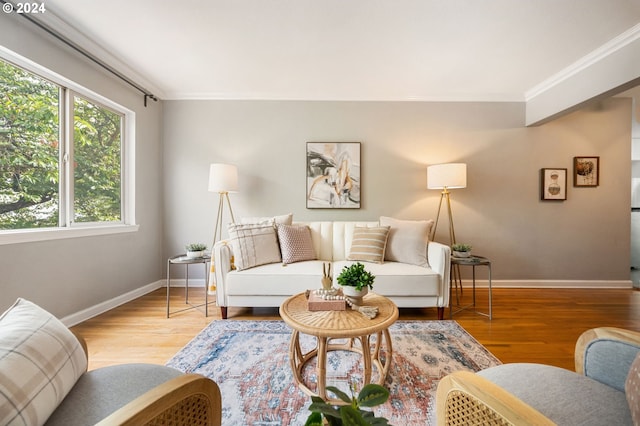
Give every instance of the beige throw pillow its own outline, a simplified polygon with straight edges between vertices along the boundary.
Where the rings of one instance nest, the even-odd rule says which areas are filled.
[[[300,226],[278,225],[277,229],[282,257],[282,263],[287,264],[309,260],[315,260],[317,257],[313,245],[310,227],[301,225]]]
[[[427,256],[427,246],[429,237],[434,220],[421,220],[417,221],[409,220],[402,220],[384,216],[380,218],[380,226],[389,226],[390,230],[385,253],[385,260],[412,264],[425,267],[429,267]]]
[[[379,263],[383,263],[385,255],[385,251],[389,234],[390,226],[368,227],[360,227],[356,226],[354,229],[352,243],[347,260],[360,261],[365,261]]]
[[[276,236],[276,228],[272,225],[246,224],[230,224],[228,230],[236,268],[238,270],[242,270],[265,264],[281,262],[281,256]]]
[[[42,425],[73,387],[78,379],[87,369],[87,358],[79,341],[64,324],[51,314],[33,303],[19,298],[16,303],[0,316],[0,369],[1,373],[0,388],[0,424],[17,424]]]

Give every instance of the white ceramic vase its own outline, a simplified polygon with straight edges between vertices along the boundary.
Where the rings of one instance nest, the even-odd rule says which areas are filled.
[[[200,258],[204,256],[204,251],[187,251],[186,255],[188,256],[186,257],[193,259]]]
[[[453,253],[454,257],[463,258],[467,258],[471,256],[471,252],[469,251],[465,252],[453,251]]]
[[[368,287],[365,287],[360,290],[356,290],[356,287],[350,286],[340,286],[342,290],[343,295],[347,298],[354,304],[358,305],[362,305],[362,301],[364,296],[368,293]]]

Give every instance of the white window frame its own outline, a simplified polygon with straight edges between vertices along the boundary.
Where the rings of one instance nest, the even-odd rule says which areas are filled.
[[[65,141],[60,157],[60,165],[61,175],[60,184],[61,188],[59,200],[60,218],[60,223],[58,227],[8,230],[0,230],[0,245],[59,239],[132,232],[136,232],[139,228],[135,220],[135,112],[64,77],[0,45],[0,58],[50,81],[62,87],[60,96],[67,108],[60,108],[61,120],[61,141]],[[73,125],[69,126],[69,120],[73,120],[73,114],[68,119],[69,111],[69,99],[73,97],[74,93],[89,100],[123,115],[121,132],[122,136],[121,161],[122,167],[121,172],[122,184],[121,212],[122,216],[120,222],[78,223],[73,223],[73,209],[68,208],[69,199],[66,194],[69,194],[71,182],[68,169],[63,163],[63,157],[68,151],[72,136],[65,133],[73,132]],[[73,103],[70,104],[71,111],[73,111]]]

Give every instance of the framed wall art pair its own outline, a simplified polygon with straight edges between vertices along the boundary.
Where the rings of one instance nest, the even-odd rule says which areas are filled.
[[[567,194],[568,168],[543,168],[541,171],[541,200],[567,200]],[[596,187],[599,185],[600,171],[600,159],[596,156],[588,157],[574,157],[573,170],[573,187]]]

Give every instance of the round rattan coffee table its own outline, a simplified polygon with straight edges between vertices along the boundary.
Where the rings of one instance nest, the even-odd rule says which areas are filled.
[[[375,306],[379,309],[377,316],[371,319],[349,308],[344,311],[308,311],[305,293],[292,296],[284,301],[279,310],[282,318],[293,330],[290,345],[290,361],[295,383],[308,395],[318,396],[327,401],[339,403],[339,400],[327,398],[326,391],[326,369],[327,351],[346,350],[361,354],[363,361],[363,385],[371,383],[372,365],[375,365],[378,372],[378,384],[383,385],[390,367],[393,353],[391,340],[388,328],[398,319],[398,308],[392,301],[383,296],[370,292],[364,299],[364,305]],[[306,363],[316,356],[317,387],[314,393],[303,380],[303,370]],[[316,347],[305,354],[302,351],[299,338],[300,333],[315,336],[317,340]],[[348,339],[347,343],[331,344],[331,339]],[[382,347],[385,347],[385,357],[380,357]],[[371,336],[376,336],[375,341],[371,342]]]

